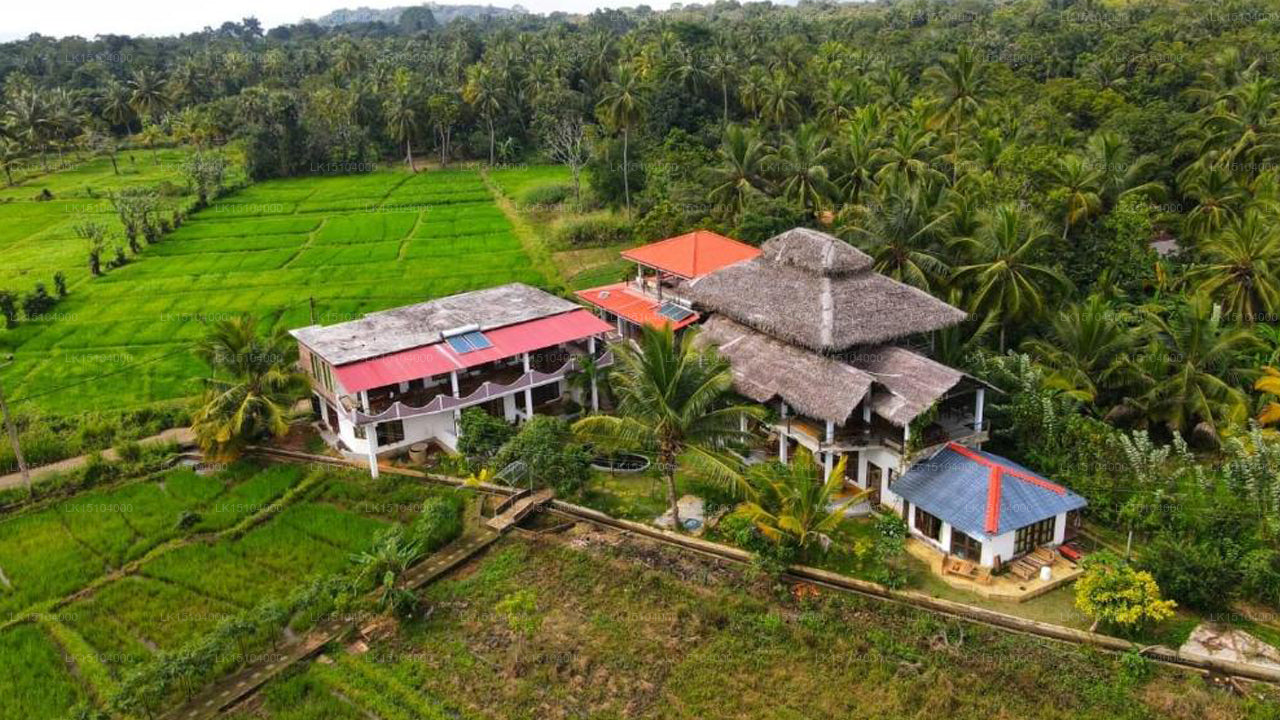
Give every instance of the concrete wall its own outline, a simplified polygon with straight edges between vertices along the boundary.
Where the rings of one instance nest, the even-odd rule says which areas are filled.
[[[378,454],[383,455],[407,448],[411,444],[435,438],[451,448],[455,447],[457,441],[454,415],[452,410],[438,413],[404,419],[405,440],[399,443],[378,447]],[[345,416],[340,416],[340,430],[339,435],[343,443],[353,452],[367,455],[369,447],[368,438],[357,438],[354,433],[354,427]],[[374,432],[373,427],[368,427],[365,434]]]

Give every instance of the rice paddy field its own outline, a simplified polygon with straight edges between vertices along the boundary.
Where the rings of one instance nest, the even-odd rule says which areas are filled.
[[[101,157],[78,162],[68,156],[64,170],[53,157],[49,172],[43,172],[39,162],[17,173],[15,186],[0,186],[0,253],[5,258],[0,267],[0,289],[22,294],[29,292],[37,282],[43,282],[52,293],[54,273],[63,271],[72,287],[88,280],[87,245],[73,233],[73,226],[87,218],[105,224],[114,238],[107,246],[122,241],[123,231],[109,198],[111,193],[126,188],[167,184],[168,194],[164,201],[170,208],[186,199],[181,166],[187,155],[184,150],[159,150],[155,152],[122,152],[117,155],[118,175],[114,172],[109,158]]]
[[[270,598],[280,599],[313,579],[350,567],[352,554],[368,548],[374,536],[434,491],[421,486],[380,483],[348,473],[318,472],[292,465],[264,466],[243,462],[206,476],[182,469],[112,489],[86,493],[47,507],[0,520],[0,658],[0,720],[34,720],[64,717],[79,702],[100,704],[128,673],[161,652],[177,650],[225,620]],[[264,521],[246,526],[247,520],[261,516]]]
[[[259,183],[220,199],[159,242],[144,249],[141,259],[77,286],[51,319],[24,323],[12,331],[0,331],[0,349],[15,352],[15,362],[0,372],[16,403],[56,413],[133,407],[191,395],[205,367],[189,353],[190,342],[202,334],[204,321],[249,312],[290,329],[312,323],[308,298],[315,298],[317,322],[328,324],[358,317],[361,313],[514,281],[546,286],[546,279],[534,267],[476,171],[458,170],[409,173],[388,170],[349,176],[300,178]],[[0,245],[13,242],[4,226],[0,226]]]
[[[933,616],[904,607],[816,590],[801,593],[665,548],[585,531],[566,539],[508,537],[469,565],[423,591],[430,613],[366,650],[334,647],[326,658],[268,685],[233,720],[600,718],[729,719],[916,718],[1074,720],[1275,718],[1275,689],[1257,687],[1247,700],[1213,688],[1196,675],[1157,666],[1128,666],[1118,657]]]

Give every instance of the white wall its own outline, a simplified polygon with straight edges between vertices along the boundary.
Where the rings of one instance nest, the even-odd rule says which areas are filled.
[[[404,419],[405,440],[399,443],[377,447],[379,455],[405,448],[411,444],[436,438],[452,449],[457,441],[455,424],[452,410]],[[340,415],[340,436],[343,443],[355,453],[367,455],[369,447],[368,439],[355,437],[353,424],[345,417]],[[366,428],[366,434],[375,432],[371,426]]]

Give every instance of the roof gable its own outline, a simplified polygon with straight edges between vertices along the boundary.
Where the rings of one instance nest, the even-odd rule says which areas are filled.
[[[624,251],[620,254],[626,259],[686,278],[697,278],[729,265],[757,257],[762,252],[755,247],[707,230],[697,230],[685,234]]]

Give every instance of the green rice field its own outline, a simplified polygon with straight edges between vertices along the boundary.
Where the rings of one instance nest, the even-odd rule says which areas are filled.
[[[311,324],[310,298],[316,299],[316,321],[328,324],[358,317],[361,313],[514,281],[545,285],[476,171],[457,170],[420,172],[382,171],[356,176],[298,178],[260,183],[221,198],[156,244],[145,248],[140,259],[75,287],[53,317],[0,332],[0,350],[15,352],[15,362],[0,372],[16,403],[56,413],[128,408],[190,395],[205,368],[189,351],[191,342],[202,334],[203,322],[248,311],[288,328]],[[0,228],[0,246],[12,241]]]
[[[0,186],[0,253],[6,259],[0,265],[0,289],[22,294],[29,292],[37,282],[43,282],[52,293],[54,272],[63,272],[73,288],[88,280],[87,245],[73,233],[73,226],[85,219],[93,219],[107,226],[112,239],[108,241],[108,256],[114,243],[123,242],[123,230],[109,199],[112,192],[129,187],[154,187],[166,183],[165,205],[172,208],[187,199],[181,165],[188,153],[181,150],[163,150],[155,152],[122,152],[116,157],[120,175],[114,173],[109,157],[101,157],[76,163],[71,167],[42,172],[38,162],[26,173],[18,172],[19,182],[11,187]],[[42,199],[45,190],[52,199]]]
[[[345,473],[312,474],[300,465],[261,466],[243,461],[208,476],[177,469],[152,480],[134,481],[118,488],[86,493],[54,505],[0,520],[0,656],[7,658],[0,672],[0,720],[33,720],[63,717],[79,702],[101,703],[131,670],[212,631],[220,623],[269,599],[280,599],[314,579],[350,567],[352,555],[368,548],[375,535],[398,519],[391,509],[416,507],[434,491],[419,485],[398,486]],[[264,517],[260,523],[242,527],[245,519]]]

